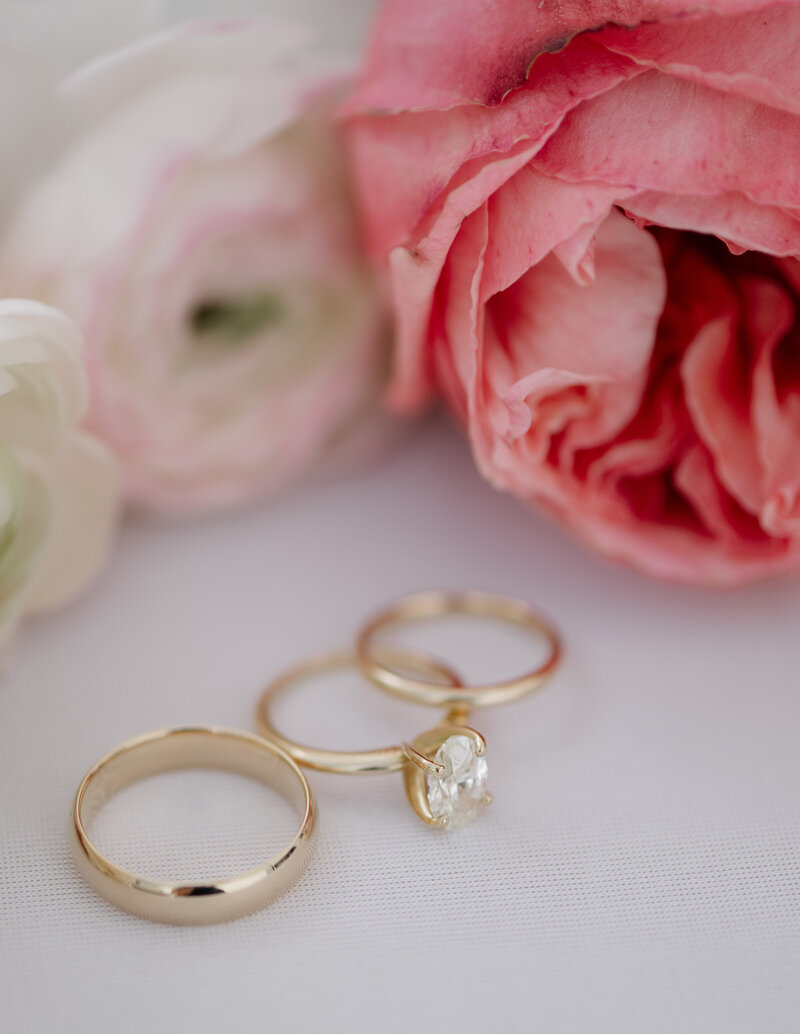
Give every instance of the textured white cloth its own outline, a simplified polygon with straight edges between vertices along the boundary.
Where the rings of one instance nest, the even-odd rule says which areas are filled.
[[[800,586],[778,582],[727,595],[654,583],[589,555],[564,535],[482,484],[457,433],[434,423],[367,474],[304,489],[270,506],[202,524],[128,526],[106,577],[84,601],[28,631],[0,688],[0,879],[0,1028],[9,1034],[302,1031],[407,1033],[416,1024],[439,1032],[534,1031],[550,1034],[795,1034],[800,1022],[800,767],[796,738],[800,720]],[[311,650],[343,644],[370,609],[401,592],[432,586],[477,586],[519,594],[546,608],[564,631],[568,661],[547,689],[527,702],[474,715],[487,740],[494,804],[478,823],[453,835],[427,829],[409,810],[398,775],[357,778],[310,774],[320,813],[318,854],[301,883],[271,909],[232,924],[202,928],[155,926],[116,911],[86,888],[72,869],[66,834],[72,793],[87,766],[121,739],[163,725],[211,722],[251,729],[254,702],[265,678]],[[230,775],[181,773],[129,789],[98,818],[97,837],[122,860],[176,875],[209,875],[271,850],[292,825],[291,816],[265,789]],[[275,712],[289,733],[332,747],[379,746],[434,725],[438,712],[414,708],[340,676],[311,685]],[[523,638],[460,634],[452,630],[476,675],[519,668],[528,655]]]

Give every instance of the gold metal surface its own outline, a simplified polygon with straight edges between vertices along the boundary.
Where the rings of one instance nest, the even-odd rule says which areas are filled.
[[[469,708],[491,706],[514,701],[538,689],[555,670],[561,658],[561,646],[558,634],[548,620],[519,599],[476,590],[457,592],[432,590],[403,597],[379,612],[368,621],[359,634],[356,646],[356,655],[362,671],[379,687],[395,695],[419,704],[447,708],[463,717]],[[494,619],[516,624],[546,640],[549,654],[541,665],[517,678],[480,685],[449,684],[445,685],[399,671],[385,653],[386,644],[377,642],[377,637],[389,627],[403,622],[433,619],[453,615],[463,615]]]
[[[273,680],[263,692],[256,709],[256,721],[259,731],[277,744],[300,764],[316,770],[351,774],[398,771],[406,766],[408,759],[405,747],[401,745],[357,751],[336,751],[299,744],[282,734],[274,727],[269,713],[271,705],[279,695],[306,678],[330,670],[345,668],[358,668],[353,650],[340,650],[317,655],[290,668]],[[439,685],[455,686],[460,684],[459,676],[451,669],[439,661],[410,649],[394,647],[380,647],[380,654],[387,663],[439,679]]]
[[[300,764],[317,770],[349,774],[403,771],[407,796],[415,812],[429,825],[441,826],[445,824],[432,816],[427,798],[426,779],[427,775],[442,775],[446,768],[434,760],[435,752],[450,735],[460,734],[471,738],[476,746],[476,753],[484,754],[486,746],[482,736],[467,725],[468,709],[461,704],[450,709],[446,719],[434,729],[419,735],[409,744],[359,751],[335,751],[298,744],[276,730],[270,718],[270,707],[278,696],[307,677],[338,668],[357,668],[355,654],[350,649],[321,654],[299,663],[275,678],[262,694],[256,709],[256,720],[260,731],[276,743]],[[452,687],[462,685],[459,677],[451,668],[436,659],[411,649],[382,645],[376,649],[383,662],[397,668],[439,680],[438,684]],[[487,794],[484,803],[488,804],[492,798]]]
[[[150,920],[178,924],[204,924],[231,920],[262,908],[288,890],[305,869],[310,858],[314,811],[309,784],[293,759],[280,748],[253,734],[217,727],[190,727],[155,731],[128,740],[101,758],[84,777],[76,794],[73,810],[72,837],[75,858],[80,872],[97,892],[121,909]],[[300,827],[290,843],[278,855],[245,872],[211,881],[176,882],[150,878],[122,868],[103,855],[92,842],[86,830],[92,818],[109,798],[130,784],[158,773],[187,768],[210,768],[228,770],[251,777],[275,789],[301,812]]]

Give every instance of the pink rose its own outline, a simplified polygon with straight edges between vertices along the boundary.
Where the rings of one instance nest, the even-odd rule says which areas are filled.
[[[386,363],[385,317],[361,251],[341,146],[330,112],[341,98],[340,73],[311,52],[300,29],[271,20],[257,19],[243,22],[199,23],[173,30],[91,64],[65,83],[60,94],[69,140],[50,170],[23,198],[0,251],[0,285],[63,308],[84,330],[92,389],[91,428],[107,441],[121,462],[128,497],[142,506],[178,510],[228,505],[277,488],[305,472],[333,447],[364,436],[364,423],[383,391]]]
[[[432,390],[443,394],[467,427],[479,470],[497,487],[547,507],[601,551],[664,578],[731,584],[800,566],[800,19],[800,5],[750,0],[683,2],[479,0],[389,0],[379,19],[359,90],[348,107],[352,148],[372,248],[388,258],[400,339],[391,397],[398,407],[416,407]]]

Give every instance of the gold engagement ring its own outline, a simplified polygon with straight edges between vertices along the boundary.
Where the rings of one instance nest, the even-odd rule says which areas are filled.
[[[327,671],[344,668],[358,668],[353,650],[339,650],[318,655],[300,662],[276,677],[263,692],[256,709],[256,720],[260,733],[278,745],[300,764],[319,771],[353,774],[403,771],[408,800],[421,819],[430,825],[453,825],[444,814],[437,810],[436,803],[441,796],[429,791],[447,776],[447,764],[434,758],[444,744],[456,737],[483,766],[483,778],[473,786],[472,803],[475,808],[483,807],[492,800],[485,788],[485,742],[480,734],[468,726],[462,713],[450,715],[433,729],[417,737],[410,743],[357,751],[337,751],[300,744],[289,738],[275,727],[270,714],[271,707],[277,698],[305,679]],[[379,647],[379,653],[386,663],[450,686],[460,685],[459,676],[445,664],[416,651],[397,647]]]
[[[257,706],[256,719],[260,731],[283,748],[298,763],[314,769],[348,774],[403,771],[407,797],[417,815],[427,824],[455,829],[474,819],[492,799],[487,789],[486,740],[469,724],[470,709],[515,701],[540,687],[556,668],[562,655],[559,637],[549,621],[520,599],[470,589],[463,592],[428,591],[401,598],[370,619],[358,635],[355,649],[323,654],[301,662],[274,679],[264,691]],[[414,703],[444,708],[446,717],[433,728],[420,734],[409,743],[363,751],[334,751],[297,743],[276,729],[269,712],[274,699],[307,677],[332,669],[357,666],[374,685]],[[401,622],[438,618],[456,614],[511,622],[545,640],[548,654],[539,666],[515,679],[471,686],[443,662],[407,648],[379,641],[380,633]]]

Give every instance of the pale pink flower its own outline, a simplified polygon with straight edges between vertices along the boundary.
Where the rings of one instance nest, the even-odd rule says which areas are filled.
[[[121,462],[128,497],[142,506],[178,510],[228,505],[276,489],[310,469],[332,447],[359,433],[381,390],[385,373],[385,317],[362,255],[332,109],[340,95],[340,75],[313,55],[299,28],[259,18],[245,22],[197,23],[176,29],[95,62],[64,84],[62,94],[64,116],[76,129],[50,172],[25,194],[0,253],[0,282],[63,308],[85,332],[93,394],[89,425],[108,442]]]

